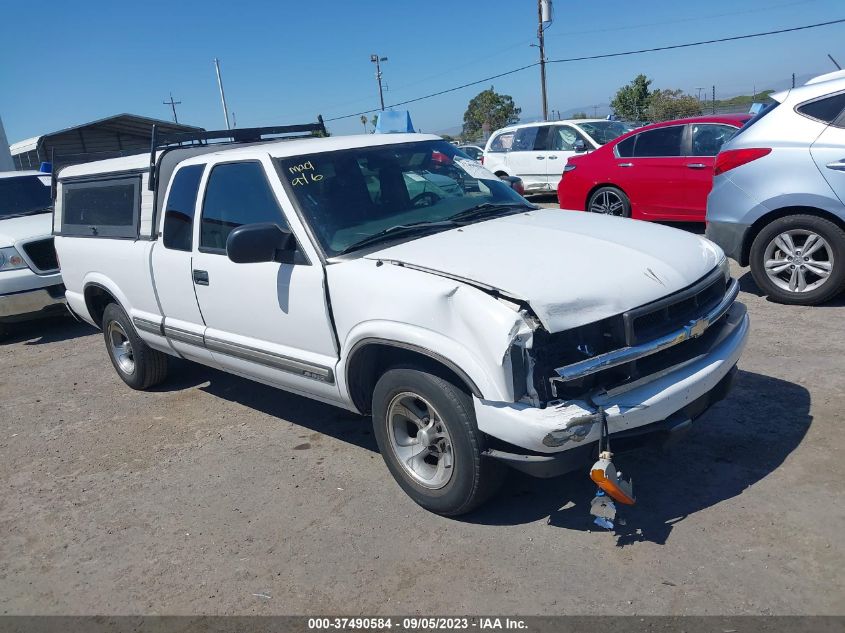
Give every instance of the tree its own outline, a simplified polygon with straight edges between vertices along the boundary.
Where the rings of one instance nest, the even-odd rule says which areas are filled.
[[[668,89],[664,90],[657,90],[652,93],[648,110],[649,118],[654,121],[663,121],[698,115],[702,113],[701,102],[695,97],[684,93],[679,89],[673,90]]]
[[[649,87],[653,81],[640,73],[633,81],[619,89],[611,101],[611,107],[619,118],[624,120],[639,121],[645,120],[650,103],[651,95]]]
[[[473,138],[479,136],[482,130],[482,126],[487,123],[491,131],[498,129],[510,124],[518,122],[521,108],[516,107],[511,96],[496,93],[491,85],[491,88],[480,93],[470,100],[463,119],[463,136]]]
[[[572,114],[571,118],[574,119],[586,119],[588,118],[586,113],[584,112],[577,112]]]
[[[448,134],[441,134],[441,138],[446,141],[449,142],[454,142],[455,140],[455,138]]]
[[[371,120],[371,124],[373,129],[373,133],[375,133],[376,128],[379,116],[378,114],[374,114]]]

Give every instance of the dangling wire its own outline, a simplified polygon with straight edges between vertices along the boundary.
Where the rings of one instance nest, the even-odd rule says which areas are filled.
[[[609,431],[608,426],[607,415],[603,406],[599,405],[597,411],[600,418],[601,426],[599,449],[600,454],[605,451],[609,452],[610,448]]]

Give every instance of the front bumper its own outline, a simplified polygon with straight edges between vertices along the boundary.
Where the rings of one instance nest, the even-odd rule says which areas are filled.
[[[0,295],[0,322],[8,322],[21,321],[48,315],[65,309],[65,300],[64,295],[65,289],[63,284],[56,284],[46,287]]]
[[[535,455],[556,455],[597,442],[601,434],[597,406],[603,407],[607,416],[609,432],[614,435],[668,420],[694,403],[711,405],[719,393],[719,385],[735,367],[747,341],[749,321],[744,304],[736,303],[728,312],[719,335],[709,349],[676,367],[593,397],[591,402],[576,400],[550,404],[542,409],[522,403],[493,402],[474,398],[474,406],[479,430],[501,441]]]

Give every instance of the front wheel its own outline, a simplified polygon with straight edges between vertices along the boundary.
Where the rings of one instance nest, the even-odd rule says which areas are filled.
[[[845,288],[845,232],[840,227],[826,219],[808,215],[796,215],[780,218],[773,221],[762,229],[753,242],[750,253],[750,267],[755,281],[762,291],[776,301],[787,304],[814,305],[830,300]]]
[[[616,187],[608,186],[598,188],[591,196],[587,204],[587,211],[591,212],[620,217],[630,217],[631,213],[631,207],[630,200],[624,192]]]
[[[121,379],[130,387],[137,390],[143,390],[160,383],[166,378],[168,366],[166,355],[148,346],[137,334],[126,312],[117,303],[111,303],[105,308],[102,325],[107,351],[114,367]]]
[[[416,503],[433,512],[448,516],[464,514],[479,506],[497,491],[504,478],[504,466],[483,456],[484,436],[477,428],[471,397],[449,381],[427,372],[412,368],[393,368],[384,373],[375,386],[373,398],[373,418],[374,434],[386,465],[397,482]]]

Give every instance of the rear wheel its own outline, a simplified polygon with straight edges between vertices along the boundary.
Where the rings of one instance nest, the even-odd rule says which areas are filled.
[[[591,196],[587,204],[587,211],[591,212],[620,217],[630,217],[631,213],[631,208],[630,201],[625,193],[620,188],[609,186],[598,188]]]
[[[825,219],[808,215],[795,215],[775,220],[763,228],[754,240],[750,253],[750,267],[756,283],[766,295],[781,303],[803,305],[814,305],[830,300],[845,288],[845,231],[835,224]]]
[[[117,303],[111,303],[105,308],[102,325],[107,351],[114,367],[121,379],[133,389],[143,390],[160,383],[166,378],[168,366],[167,355],[151,348],[138,336],[127,314]]]
[[[449,381],[427,372],[412,368],[393,368],[384,373],[375,386],[373,398],[373,417],[374,433],[384,460],[392,475],[407,494],[422,507],[442,515],[453,516],[466,513],[477,507],[497,491],[503,481],[505,466],[482,456],[485,446],[483,434],[477,429],[471,397]]]

